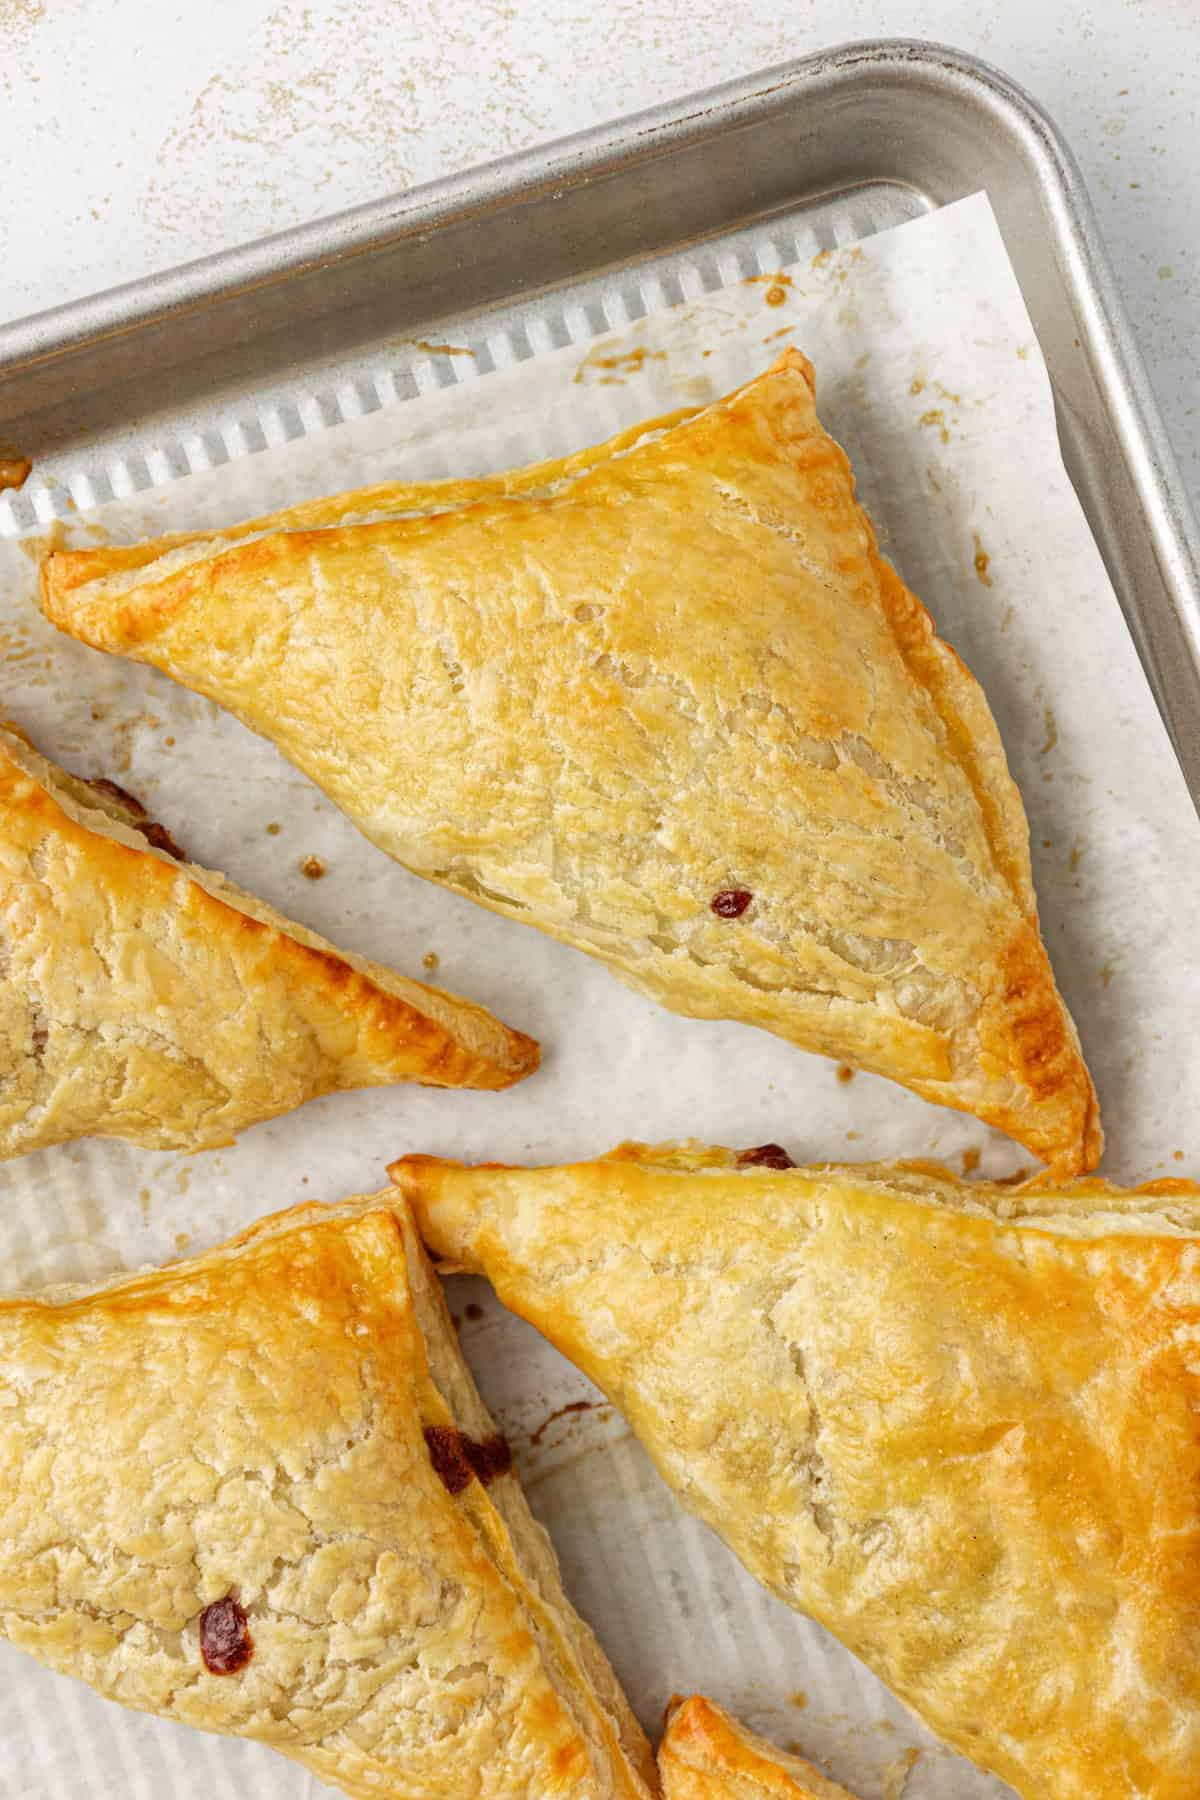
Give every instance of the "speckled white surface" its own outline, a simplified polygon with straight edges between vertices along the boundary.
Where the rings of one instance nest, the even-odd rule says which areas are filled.
[[[309,5],[263,0],[0,0],[0,95],[8,171],[0,185],[1,315],[12,318],[757,68],[854,38],[900,35],[932,37],[985,56],[1025,84],[1055,116],[1081,160],[1190,489],[1200,488],[1200,430],[1194,341],[1200,255],[1200,162],[1196,159],[1200,0],[315,0]]]

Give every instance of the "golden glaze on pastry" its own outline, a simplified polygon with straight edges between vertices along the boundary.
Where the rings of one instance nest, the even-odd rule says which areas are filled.
[[[933,1164],[775,1169],[695,1146],[628,1147],[596,1162],[548,1169],[472,1168],[411,1157],[391,1169],[432,1252],[457,1266],[489,1275],[503,1301],[540,1329],[617,1403],[682,1501],[723,1536],[751,1572],[787,1602],[822,1621],[951,1744],[1037,1800],[1194,1800],[1200,1779],[1200,1187],[1169,1181],[1126,1193],[1094,1180],[1064,1186],[965,1184]]]
[[[16,732],[0,728],[0,1156],[10,1156],[84,1135],[119,1137],[144,1145],[195,1150],[228,1143],[239,1130],[332,1090],[413,1080],[441,1086],[504,1087],[537,1066],[537,1045],[476,1006],[344,953],[213,875],[152,846],[139,812],[117,788],[96,791],[39,756]]]
[[[657,1756],[664,1800],[855,1800],[850,1792],[826,1777],[803,1758],[780,1751],[753,1733],[709,1700],[697,1696],[684,1700],[675,1699],[668,1710],[667,1728]]]
[[[0,1628],[17,1646],[121,1703],[198,1727],[264,1741],[359,1800],[645,1800],[655,1788],[652,1755],[594,1638],[564,1598],[553,1552],[506,1464],[407,1214],[394,1195],[279,1214],[207,1256],[99,1289],[0,1303]],[[441,1446],[491,1447],[487,1484]]]
[[[802,1046],[887,1076],[1006,1130],[1065,1175],[1093,1166],[1102,1148],[1095,1096],[1040,938],[1023,809],[982,691],[878,552],[844,454],[818,423],[810,365],[791,350],[758,380],[703,413],[632,433],[571,460],[478,482],[376,488],[297,508],[216,536],[191,535],[126,549],[54,553],[42,567],[47,616],[86,643],[151,663],[231,709],[315,779],[375,843],[415,871],[605,959],[629,984],[683,1014],[756,1023]]]

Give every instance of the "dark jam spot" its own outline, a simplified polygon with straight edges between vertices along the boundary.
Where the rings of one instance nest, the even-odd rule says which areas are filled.
[[[770,1143],[745,1150],[738,1155],[737,1162],[739,1166],[761,1166],[778,1170],[790,1169],[796,1166],[787,1152],[779,1144]]]
[[[752,902],[753,895],[750,891],[739,889],[719,891],[711,901],[711,910],[720,917],[726,919],[735,919],[741,916]]]
[[[511,1452],[505,1439],[498,1435],[482,1443],[468,1437],[453,1427],[433,1426],[424,1428],[424,1436],[434,1470],[450,1494],[459,1494],[475,1476],[485,1485],[510,1471],[512,1466]]]
[[[91,778],[87,785],[113,799],[128,815],[128,822],[151,846],[178,861],[187,861],[186,855],[163,826],[151,818],[139,800],[118,784],[106,778]]]
[[[253,1644],[248,1630],[246,1613],[231,1594],[204,1609],[200,1618],[200,1645],[203,1661],[209,1672],[219,1676],[235,1673],[250,1661],[253,1651]]]
[[[464,1437],[463,1444],[464,1452],[475,1474],[486,1487],[495,1479],[510,1472],[512,1468],[512,1455],[508,1444],[503,1436],[497,1435],[482,1443]]]
[[[463,1436],[453,1427],[432,1426],[424,1428],[424,1437],[434,1470],[450,1494],[459,1494],[473,1479],[473,1471],[465,1453]]]

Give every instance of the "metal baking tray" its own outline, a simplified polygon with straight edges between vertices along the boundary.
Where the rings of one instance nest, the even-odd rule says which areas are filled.
[[[411,395],[429,382],[457,380],[453,357],[427,358],[420,341],[439,337],[476,347],[480,369],[606,330],[684,296],[686,278],[717,286],[721,260],[733,255],[747,271],[871,234],[984,187],[994,207],[1051,375],[1065,460],[1105,560],[1194,798],[1200,805],[1200,538],[1078,170],[1058,131],[1036,103],[1004,75],[966,54],[926,43],[886,40],[819,53],[597,129],[0,328],[0,437],[35,459],[35,474],[20,493],[0,500],[0,531],[18,531],[116,494],[128,494]]]

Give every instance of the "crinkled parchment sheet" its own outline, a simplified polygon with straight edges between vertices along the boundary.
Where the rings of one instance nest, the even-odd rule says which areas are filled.
[[[434,358],[419,366],[421,395],[326,430],[314,406],[303,438],[258,450],[228,432],[232,462],[72,519],[68,540],[215,525],[293,500],[385,478],[475,474],[581,447],[651,414],[723,394],[795,341],[816,363],[822,417],[847,448],[886,549],[987,689],[1028,808],[1045,937],[1101,1090],[1113,1176],[1144,1179],[1200,1164],[1200,1070],[1194,1039],[1200,1003],[1200,831],[1109,582],[1060,458],[1046,372],[987,201],[981,196],[864,242],[658,312],[596,342],[582,313],[565,321],[576,343],[506,367],[496,338],[486,376],[470,353],[454,357],[455,386],[442,386]],[[191,853],[335,940],[423,978],[432,951],[439,980],[541,1038],[546,1062],[538,1077],[502,1096],[398,1089],[335,1097],[249,1132],[234,1149],[191,1158],[89,1142],[4,1165],[0,1234],[7,1287],[93,1277],[204,1247],[273,1208],[381,1186],[385,1160],[404,1151],[535,1162],[593,1155],[623,1138],[695,1135],[740,1146],[778,1139],[799,1159],[933,1155],[1003,1173],[1022,1158],[993,1132],[864,1074],[845,1081],[835,1067],[748,1027],[680,1020],[626,991],[599,964],[408,875],[370,846],[272,747],[157,673],[103,657],[57,636],[34,609],[32,545],[0,541],[0,707],[65,765],[130,787]],[[782,1744],[798,1744],[868,1800],[980,1800],[1006,1791],[934,1743],[844,1650],[761,1592],[708,1532],[683,1516],[609,1407],[554,1412],[595,1393],[476,1282],[450,1284],[466,1350],[513,1443],[532,1504],[554,1534],[573,1597],[598,1632],[651,1730],[670,1691],[705,1690]],[[317,1795],[318,1784],[262,1748],[201,1737],[116,1709],[6,1649],[0,1652],[0,1793],[52,1800]]]

